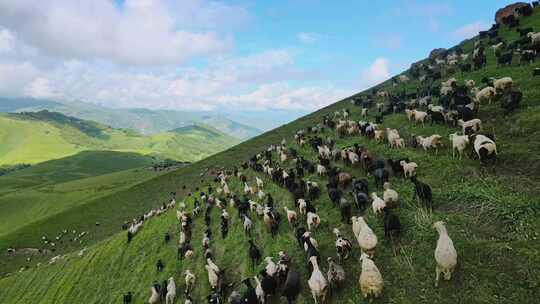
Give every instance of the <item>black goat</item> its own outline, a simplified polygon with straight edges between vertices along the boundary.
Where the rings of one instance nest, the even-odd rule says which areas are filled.
[[[374,180],[375,178],[375,183],[377,188],[382,189],[383,186],[386,181],[387,183],[389,176],[389,174],[387,170],[383,168],[378,168],[373,172]]]
[[[254,243],[252,239],[248,240],[249,244],[249,255],[252,261],[253,266],[254,265],[257,265],[259,262],[261,258],[261,254],[259,250]]]
[[[392,213],[389,208],[385,208],[383,209],[384,213],[384,220],[383,218],[384,223],[385,237],[391,239],[393,235],[394,235],[398,236],[401,232],[401,224],[399,219],[398,216]]]
[[[287,298],[288,304],[291,304],[295,302],[301,290],[300,273],[295,270],[291,268],[289,268],[282,292],[282,296]]]
[[[432,191],[430,186],[422,182],[418,181],[416,176],[412,176],[411,179],[412,184],[413,182],[414,188],[414,195],[413,199],[415,199],[420,203],[429,208],[432,209],[433,202],[432,201]]]
[[[353,197],[355,201],[357,209],[362,212],[364,211],[366,207],[369,203],[369,198],[366,192],[360,191],[356,191],[350,193]]]

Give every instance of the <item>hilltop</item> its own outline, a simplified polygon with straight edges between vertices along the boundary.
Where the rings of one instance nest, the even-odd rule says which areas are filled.
[[[333,104],[316,112],[186,167],[148,180],[95,201],[90,208],[76,210],[59,218],[47,219],[26,232],[27,239],[12,239],[10,244],[16,248],[45,246],[40,239],[41,234],[53,236],[66,227],[80,231],[89,231],[91,236],[83,245],[59,243],[54,254],[31,258],[31,263],[5,255],[10,271],[25,266],[29,267],[0,281],[0,303],[119,302],[125,292],[132,289],[137,304],[148,300],[151,283],[174,276],[179,287],[178,297],[183,301],[183,270],[190,269],[198,276],[193,296],[200,304],[210,292],[200,241],[206,228],[202,214],[194,218],[193,241],[195,255],[192,259],[176,260],[179,227],[175,211],[148,220],[130,244],[126,244],[126,233],[121,230],[121,223],[169,201],[172,192],[176,192],[177,201],[185,201],[191,211],[198,192],[209,184],[218,187],[211,172],[240,165],[271,145],[278,145],[285,138],[287,151],[293,149],[312,162],[317,162],[317,153],[308,145],[300,146],[293,137],[297,131],[323,125],[324,117],[348,109],[352,120],[376,120],[375,103],[384,103],[383,128],[396,128],[407,142],[405,149],[390,149],[387,145],[359,135],[340,137],[331,127],[310,135],[333,138],[340,149],[359,143],[379,159],[406,157],[418,163],[418,178],[433,188],[434,207],[432,212],[415,202],[411,182],[394,175],[389,180],[401,196],[400,206],[396,212],[403,226],[403,235],[396,241],[385,240],[383,222],[369,210],[364,213],[367,222],[379,238],[375,258],[385,283],[383,295],[373,303],[531,303],[540,297],[540,248],[538,241],[540,228],[538,198],[539,194],[540,90],[532,72],[540,63],[497,67],[495,53],[486,49],[486,65],[479,70],[450,72],[442,67],[442,77],[426,85],[410,70],[403,72],[411,80],[402,82],[396,78]],[[471,78],[481,87],[484,77],[513,77],[514,87],[524,93],[519,110],[506,114],[497,103],[480,105],[478,115],[487,131],[495,134],[499,154],[494,165],[481,165],[478,159],[466,157],[462,160],[453,159],[448,136],[460,129],[444,124],[420,126],[410,122],[402,111],[392,112],[389,100],[376,95],[376,91],[385,91],[407,104],[417,97],[407,97],[431,86],[435,87],[453,76],[460,85]],[[335,226],[354,243],[352,257],[344,263],[348,282],[329,297],[331,303],[366,303],[359,293],[358,278],[360,273],[359,250],[349,224],[341,224],[339,211],[328,199],[327,178],[307,173],[304,179],[316,182],[321,186],[321,197],[313,202],[323,222],[313,235],[319,243],[321,260],[336,254],[332,230]],[[250,267],[247,240],[235,208],[226,205],[231,216],[229,234],[225,240],[221,239],[219,212],[216,207],[211,211],[212,249],[217,264],[225,270],[227,282],[237,283],[244,278],[256,275],[264,264]],[[302,291],[297,303],[313,303],[307,284],[308,274],[304,253],[297,244],[293,230],[284,219],[273,239],[261,220],[253,214],[254,224],[253,238],[265,256],[276,256],[279,251],[286,249],[302,278]],[[438,236],[432,226],[437,220],[444,220],[458,252],[458,266],[451,280],[434,288],[435,264],[433,255]],[[251,169],[241,169],[250,184],[254,185],[255,175],[265,181],[264,191],[273,195],[276,208],[283,216],[282,207],[295,208],[291,194],[267,176]],[[436,133],[443,137],[444,146],[437,153],[411,147],[409,140],[413,134],[427,136]],[[370,189],[375,189],[373,178],[360,167],[349,166],[340,160],[331,163],[356,177],[368,178]],[[521,18],[521,26],[540,31],[540,11],[537,7],[531,17]],[[520,38],[514,29],[502,25],[497,36],[510,43]],[[457,46],[470,55],[477,40],[489,45],[491,40],[476,37]],[[242,196],[244,184],[231,177],[229,183],[232,191]],[[288,170],[295,167],[291,161],[282,163],[274,152],[273,163]],[[66,256],[50,266],[43,262],[57,254]],[[372,104],[367,117],[361,117],[363,104],[359,100]],[[166,268],[161,274],[155,271],[157,259],[163,259]],[[168,231],[173,240],[166,244],[162,238]],[[441,98],[433,96],[433,104],[439,104]],[[323,272],[327,270],[326,263],[322,262]],[[275,296],[270,303],[279,303]],[[77,255],[84,246],[87,250]]]
[[[211,126],[230,136],[243,140],[253,137],[261,133],[259,129],[228,119],[216,113],[208,112],[140,109],[135,108],[121,109],[114,109],[88,103],[80,102],[61,102],[49,100],[28,98],[0,98],[0,112],[35,112],[45,110],[52,112],[58,112],[68,116],[75,117],[81,119],[93,121],[116,128],[129,129],[135,130],[145,135],[150,135],[181,127],[199,123]]]
[[[197,132],[164,132],[146,136],[130,129],[117,129],[94,122],[64,115],[60,113],[43,110],[38,112],[4,113],[0,114],[0,140],[3,144],[0,148],[0,165],[13,165],[23,163],[33,164],[52,159],[60,158],[89,150],[104,150],[130,152],[135,152],[140,154],[191,162],[196,161],[236,144],[240,141],[210,127],[201,125],[197,127]]]

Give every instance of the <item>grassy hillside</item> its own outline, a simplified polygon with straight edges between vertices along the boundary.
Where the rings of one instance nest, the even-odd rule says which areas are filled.
[[[0,207],[2,211],[0,215],[0,248],[6,248],[14,245],[13,239],[23,243],[25,239],[32,238],[26,231],[26,227],[30,226],[54,216],[61,217],[61,214],[71,209],[93,201],[158,176],[162,173],[150,169],[150,165],[155,162],[152,158],[133,153],[129,153],[105,151],[85,151],[73,156],[49,161],[0,177]],[[0,267],[4,268],[11,262],[11,259],[0,262]]]
[[[164,110],[134,109],[115,109],[103,107],[89,103],[77,102],[69,102],[62,103],[45,100],[26,98],[0,98],[0,112],[15,112],[48,110],[65,114],[65,115],[98,122],[115,128],[132,129],[147,135],[163,132],[180,127],[187,126],[196,123],[203,123],[211,126],[233,137],[240,139],[246,139],[258,135],[261,131],[253,127],[230,120],[216,113],[206,112],[195,112]]]
[[[401,198],[397,212],[404,229],[401,239],[395,243],[385,240],[382,221],[369,210],[365,215],[367,221],[379,238],[375,259],[385,282],[383,296],[374,303],[533,303],[540,298],[540,246],[538,242],[540,227],[538,198],[540,181],[538,147],[540,140],[540,92],[537,79],[531,77],[532,69],[540,66],[540,61],[528,66],[497,67],[492,53],[488,50],[487,66],[482,70],[451,75],[461,80],[473,79],[479,84],[483,76],[511,76],[524,95],[521,109],[505,117],[497,104],[481,106],[479,114],[486,128],[496,134],[499,156],[495,166],[483,166],[475,159],[453,159],[447,135],[458,129],[440,125],[421,127],[408,122],[403,112],[384,116],[383,127],[397,128],[402,136],[441,134],[446,144],[437,154],[409,147],[396,151],[361,136],[339,138],[333,130],[326,129],[320,136],[334,138],[338,147],[346,147],[358,142],[378,157],[407,157],[419,164],[418,177],[432,187],[434,194],[434,211],[430,212],[416,204],[412,197],[412,187],[409,181],[393,176],[391,181]],[[89,249],[80,257],[73,251],[83,247],[58,245],[56,254],[71,253],[54,265],[35,266],[35,261],[11,264],[18,266],[28,265],[30,269],[0,280],[0,303],[113,303],[121,301],[121,295],[129,290],[135,291],[135,303],[146,303],[152,282],[174,276],[179,286],[179,296],[183,290],[182,275],[185,269],[192,269],[198,277],[194,295],[200,304],[210,292],[200,242],[205,227],[202,217],[195,218],[193,234],[194,260],[175,260],[178,226],[174,212],[150,220],[128,246],[125,233],[119,233],[119,223],[167,200],[170,192],[176,190],[181,198],[194,189],[209,184],[214,178],[204,173],[209,168],[220,168],[238,165],[271,144],[277,144],[285,137],[289,146],[310,160],[316,161],[316,154],[308,146],[300,147],[294,143],[293,135],[297,130],[321,123],[323,116],[345,108],[351,109],[351,119],[360,120],[360,108],[351,105],[349,98],[314,113],[189,166],[115,193],[92,204],[92,209],[74,209],[57,224],[53,220],[41,222],[22,245],[40,246],[39,236],[43,233],[52,235],[66,226],[91,233],[85,244]],[[248,262],[248,245],[235,209],[227,206],[231,218],[229,237],[223,242],[219,232],[219,211],[213,208],[211,226],[214,236],[211,247],[217,264],[225,269],[227,282],[238,282],[243,278],[256,274],[262,265],[252,269]],[[308,289],[304,254],[297,246],[293,231],[285,221],[280,226],[278,236],[271,238],[260,218],[253,217],[255,227],[253,237],[265,256],[277,256],[278,251],[285,250],[292,256],[295,268],[301,271],[303,286],[298,303],[313,303]],[[304,178],[322,185],[322,195],[315,203],[323,222],[314,235],[319,243],[322,260],[335,254],[333,228],[338,226],[349,239],[354,240],[350,225],[341,224],[339,212],[330,202],[325,189],[326,179],[312,174]],[[437,236],[431,225],[438,220],[444,220],[458,252],[458,266],[451,280],[434,289],[435,263],[433,257]],[[354,241],[354,256],[346,261],[347,285],[330,296],[331,303],[364,303],[358,288],[359,266],[359,250]],[[273,195],[276,206],[282,215],[282,206],[293,207],[291,194],[262,176],[266,184],[264,191]],[[403,90],[413,91],[421,84],[416,80],[394,87],[389,81],[378,86],[395,94]],[[540,30],[540,12],[538,8],[532,17],[521,20],[523,26]],[[333,163],[357,177],[367,176],[363,169],[337,162]],[[508,41],[517,40],[517,32],[503,27],[499,34]],[[163,273],[156,273],[155,262],[161,258],[166,265]],[[234,192],[242,194],[242,186],[234,179],[229,183]],[[163,236],[167,231],[174,236],[170,244],[163,243]],[[247,169],[246,174],[252,185],[257,173]],[[469,53],[474,39],[461,45]],[[370,188],[374,189],[373,178],[368,176]],[[94,224],[99,218],[103,221],[98,228]],[[186,201],[191,210],[193,197]],[[289,168],[291,163],[277,164]],[[276,296],[270,303],[279,303]]]
[[[0,165],[11,165],[21,163],[36,163],[52,159],[60,158],[88,150],[110,150],[136,153],[174,159],[184,161],[196,161],[238,143],[236,139],[219,132],[211,128],[200,126],[197,132],[190,133],[164,132],[149,136],[145,136],[129,130],[115,129],[90,121],[81,120],[58,113],[45,111],[10,114],[0,114],[0,141],[4,144],[0,145]]]

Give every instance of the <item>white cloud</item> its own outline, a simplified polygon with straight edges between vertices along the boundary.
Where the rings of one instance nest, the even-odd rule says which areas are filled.
[[[320,35],[313,33],[302,32],[297,35],[297,38],[300,42],[308,44],[312,44],[317,42],[320,38]]]
[[[256,90],[242,95],[226,95],[218,98],[218,102],[224,105],[228,105],[249,110],[272,109],[278,109],[303,110],[307,109],[312,110],[328,105],[338,100],[351,95],[351,92],[335,88],[330,86],[326,87],[305,87],[295,88],[283,83],[272,83],[259,86]]]
[[[24,90],[25,86],[33,80],[37,76],[39,72],[35,66],[28,62],[4,63],[0,62],[0,94],[5,96],[20,95]]]
[[[231,38],[216,29],[216,25],[206,21],[213,18],[215,23],[223,19],[233,20],[236,15],[241,19],[247,13],[242,9],[202,0],[189,0],[180,2],[153,0],[126,0],[121,9],[108,0],[78,1],[63,0],[51,1],[28,0],[16,1],[2,1],[0,3],[0,26],[7,28],[27,44],[52,57],[64,59],[109,60],[123,64],[146,65],[177,64],[186,62],[190,58],[202,55],[221,53],[231,48],[232,44]],[[191,18],[186,18],[185,11],[196,11]],[[180,19],[172,13],[178,11],[184,13]],[[192,22],[189,26],[184,23],[188,20]]]
[[[379,57],[367,68],[361,71],[360,81],[361,89],[366,89],[390,78],[391,74],[389,68],[389,60],[383,57]]]
[[[25,85],[24,91],[25,95],[35,98],[52,98],[57,96],[52,90],[48,79],[41,77],[37,77],[30,82],[26,87]]]
[[[487,22],[478,21],[472,23],[466,24],[458,28],[451,32],[451,36],[454,38],[463,40],[471,38],[477,35],[478,35],[479,31],[486,30],[490,28],[490,26]]]

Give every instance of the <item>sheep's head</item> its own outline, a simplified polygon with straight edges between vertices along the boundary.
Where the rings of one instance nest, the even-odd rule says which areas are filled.
[[[438,221],[433,224],[434,229],[436,229],[439,233],[443,231],[446,231],[445,222],[441,221]]]

